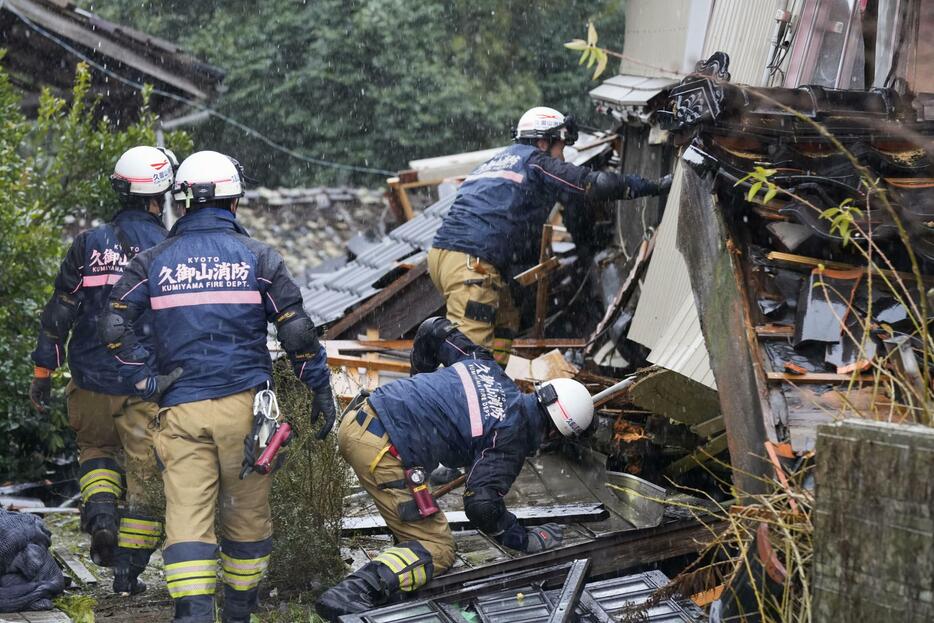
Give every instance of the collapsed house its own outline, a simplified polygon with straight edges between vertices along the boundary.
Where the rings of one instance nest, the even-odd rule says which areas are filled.
[[[929,44],[918,36],[934,13],[924,2],[828,0],[657,0],[630,3],[622,69],[590,92],[608,127],[582,135],[568,161],[655,178],[676,172],[670,195],[624,203],[556,208],[541,240],[540,262],[513,279],[526,330],[515,343],[508,371],[520,384],[573,375],[595,394],[618,387],[598,400],[593,434],[530,459],[506,501],[526,525],[558,520],[569,526],[566,544],[557,550],[520,558],[457,517],[457,501],[440,500],[456,528],[456,565],[412,600],[344,620],[361,621],[524,621],[697,620],[709,597],[659,596],[657,591],[698,552],[705,537],[722,525],[683,510],[704,505],[678,489],[685,485],[720,500],[732,495],[721,485],[731,479],[742,492],[756,492],[761,474],[777,474],[814,453],[816,428],[845,410],[882,419],[911,419],[930,376],[915,330],[926,325],[927,283],[934,252],[931,236],[931,136],[934,131],[930,76],[918,69],[931,60]],[[426,253],[461,179],[498,150],[419,160],[390,181],[390,213],[401,222],[384,232],[356,235],[353,231],[383,210],[372,198],[330,189],[258,191],[247,197],[241,215],[249,228],[275,243],[284,232],[270,230],[274,221],[301,237],[319,228],[346,245],[345,253],[307,271],[297,266],[308,312],[324,333],[340,399],[408,374],[412,331],[426,318],[443,312],[443,301],[427,276]],[[356,567],[373,558],[391,538],[362,493],[348,498],[343,558]],[[413,194],[427,190],[434,200],[422,209]],[[314,243],[299,237],[287,251],[305,250]],[[901,384],[877,382],[891,368]],[[264,219],[263,213],[288,211],[290,219]],[[308,228],[308,211],[324,215]]]
[[[458,561],[450,576],[437,579],[425,594],[429,599],[370,613],[359,620],[461,620],[456,613],[465,607],[485,620],[499,620],[496,608],[520,608],[510,620],[555,620],[569,594],[581,619],[606,620],[607,610],[575,575],[575,556],[599,560],[588,573],[616,575],[698,551],[690,531],[701,524],[676,512],[679,484],[699,488],[717,500],[730,496],[716,483],[732,479],[741,492],[761,489],[760,475],[778,476],[814,453],[817,426],[846,412],[895,421],[915,418],[929,373],[920,345],[931,259],[930,200],[932,112],[929,78],[921,68],[932,59],[930,45],[918,36],[934,15],[922,2],[739,2],[691,0],[631,4],[621,71],[590,92],[611,127],[583,138],[567,160],[654,178],[673,170],[676,178],[668,198],[645,198],[627,204],[557,207],[543,233],[540,263],[515,277],[513,286],[523,304],[524,333],[515,344],[509,372],[519,383],[572,374],[597,393],[630,376],[625,389],[598,401],[597,430],[573,449],[571,462],[546,454],[530,461],[510,500],[528,524],[563,515],[575,535],[563,554],[518,559],[477,532],[458,531]],[[310,314],[325,326],[330,362],[346,370],[339,392],[345,397],[408,373],[407,339],[423,319],[443,311],[443,302],[428,278],[425,256],[459,180],[496,150],[417,161],[390,182],[391,206],[404,222],[382,238],[370,240],[311,277],[304,292]],[[347,534],[380,530],[360,507],[345,523]],[[413,207],[410,191],[437,186],[439,200],[421,211]],[[347,549],[347,558],[361,564],[379,548],[375,545]],[[673,600],[672,620],[690,620],[690,609]],[[515,600],[533,586],[534,604]],[[634,547],[612,548],[628,539],[647,539]],[[903,379],[880,390],[879,378]],[[529,572],[558,575],[530,581]],[[568,481],[548,482],[555,471]]]
[[[131,121],[139,114],[139,91],[144,83],[153,86],[149,107],[164,118],[175,116],[193,103],[204,104],[220,92],[224,71],[195,58],[176,44],[123,25],[111,22],[66,0],[7,0],[0,4],[0,45],[6,52],[2,62],[12,84],[23,93],[23,107],[30,116],[37,114],[42,88],[49,88],[54,96],[70,97],[77,63],[84,61],[92,65],[90,94],[101,97],[99,111],[114,121]]]

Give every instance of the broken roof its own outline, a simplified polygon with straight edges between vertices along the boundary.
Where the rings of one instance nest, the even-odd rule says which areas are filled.
[[[134,115],[139,106],[138,86],[130,86],[113,75],[137,85],[147,83],[173,96],[198,102],[208,101],[218,90],[225,72],[188,54],[176,44],[106,20],[65,0],[7,0],[0,4],[0,44],[8,50],[3,62],[13,84],[26,93],[24,104],[28,111],[36,109],[41,88],[48,85],[56,95],[68,95],[73,82],[76,64],[84,59],[92,62],[92,92],[105,95],[101,102],[102,112],[114,119]],[[160,113],[178,110],[186,104],[155,91],[149,105]]]
[[[381,240],[370,246],[350,261],[327,272],[313,274],[311,280],[303,291],[306,310],[316,325],[330,324],[342,318],[351,310],[396,281],[401,282],[406,271],[420,269],[425,281],[428,273],[424,270],[428,249],[456,195],[451,193],[393,230]],[[578,143],[573,147],[567,147],[565,153],[566,160],[575,164],[583,165],[610,149],[610,136],[581,133]],[[454,170],[467,173],[478,164],[473,159],[478,154],[484,155],[491,152],[472,152],[469,158],[458,160],[453,156],[448,158],[459,163]],[[443,302],[432,286],[422,294],[434,302],[434,309],[440,308]],[[339,333],[330,332],[327,337],[338,337]],[[382,337],[400,337],[404,330],[397,335]],[[453,170],[446,163],[446,170]]]
[[[590,91],[590,98],[596,101],[617,108],[645,106],[651,99],[678,82],[676,79],[665,77],[649,77],[623,74],[619,74],[606,80],[599,86]]]

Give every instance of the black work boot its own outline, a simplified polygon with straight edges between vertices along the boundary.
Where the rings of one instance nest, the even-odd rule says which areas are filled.
[[[224,586],[224,602],[222,612],[222,623],[250,623],[251,615],[258,607],[258,588],[246,590],[237,590],[228,585]]]
[[[175,605],[173,623],[214,623],[215,619],[214,604],[214,600],[213,596],[203,595],[193,595],[175,599]]]
[[[398,577],[383,563],[371,561],[347,577],[339,583],[321,595],[315,604],[315,610],[323,618],[333,623],[341,616],[354,613],[364,612],[387,603],[399,589]]]
[[[122,596],[130,596],[144,593],[148,587],[139,579],[139,575],[145,570],[153,550],[141,549],[134,549],[119,547],[116,552],[114,570],[113,592]]]
[[[84,528],[91,536],[90,556],[96,565],[107,567],[112,566],[117,547],[118,531],[116,512],[116,498],[111,494],[103,493],[92,496],[84,505],[82,514],[84,519]]]

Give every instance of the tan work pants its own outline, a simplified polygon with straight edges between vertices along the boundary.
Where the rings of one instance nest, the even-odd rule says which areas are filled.
[[[378,510],[398,542],[418,540],[431,555],[436,575],[445,572],[454,562],[454,541],[444,513],[440,512],[430,517],[413,522],[402,522],[397,511],[398,504],[413,500],[407,488],[380,488],[379,484],[392,483],[405,479],[401,461],[387,451],[390,441],[388,435],[377,436],[366,430],[371,418],[377,416],[368,403],[361,408],[368,414],[362,425],[357,422],[356,412],[347,413],[342,420],[338,434],[338,444],[341,455],[351,466],[361,484],[374,501]]]
[[[103,394],[83,389],[71,381],[65,390],[69,423],[76,434],[80,463],[96,459],[111,459],[122,467],[125,473],[127,505],[133,510],[161,516],[164,503],[162,484],[153,449],[153,423],[158,411],[158,405],[135,396]],[[108,483],[113,484],[111,477],[96,479],[91,473],[91,479],[82,484],[108,487]],[[120,498],[122,493],[117,486],[107,490]]]
[[[448,319],[457,325],[459,330],[473,342],[492,351],[497,361],[504,367],[508,359],[512,338],[519,329],[520,315],[513,301],[509,287],[499,272],[492,264],[458,251],[430,248],[428,256],[428,267],[430,276],[436,288],[442,293],[446,306]]]
[[[194,541],[217,544],[214,527],[215,507],[220,500],[220,523],[223,536],[231,541],[252,542],[269,538],[272,534],[271,513],[268,498],[272,480],[270,476],[251,473],[240,481],[239,476],[244,456],[244,439],[251,432],[253,417],[253,389],[225,397],[182,404],[164,409],[160,414],[158,431],[155,438],[156,451],[164,467],[163,475],[166,499],[166,548],[177,543]]]

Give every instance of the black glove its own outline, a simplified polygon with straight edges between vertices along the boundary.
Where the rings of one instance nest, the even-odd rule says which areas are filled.
[[[672,183],[672,175],[668,174],[661,178],[657,181],[658,191],[658,195],[663,195],[668,193],[671,187]]]
[[[145,387],[140,394],[144,400],[152,402],[158,402],[161,396],[184,372],[183,367],[175,367],[169,374],[147,377]]]
[[[30,399],[37,412],[44,413],[48,410],[51,392],[51,376],[34,376],[31,383],[29,393]]]
[[[313,398],[311,418],[312,424],[316,424],[321,415],[324,414],[324,421],[322,427],[316,435],[316,438],[320,440],[325,438],[332,429],[335,423],[336,415],[336,410],[330,385],[327,385],[319,389],[313,391]]]
[[[417,373],[434,371],[439,365],[437,354],[439,346],[456,328],[450,321],[443,317],[431,317],[422,322],[416,333],[410,357],[411,370],[410,374],[414,376]]]
[[[525,553],[533,554],[556,548],[560,546],[563,540],[563,528],[560,524],[550,523],[528,529],[528,542]]]

